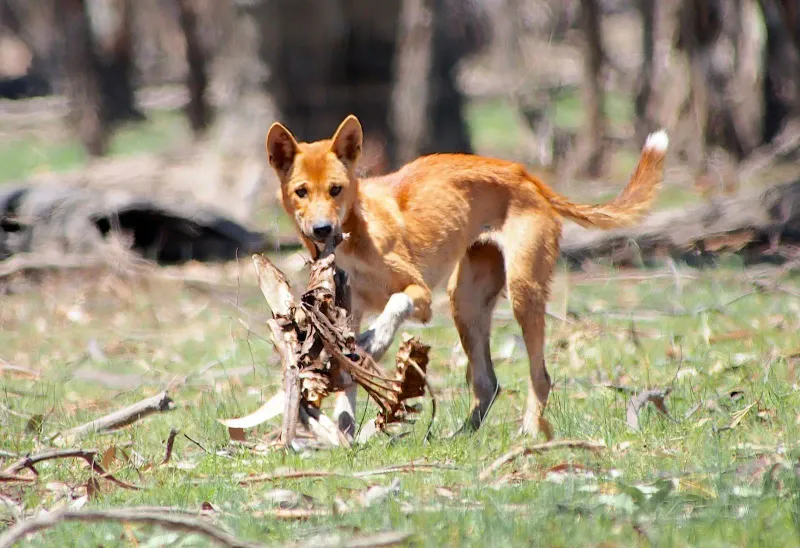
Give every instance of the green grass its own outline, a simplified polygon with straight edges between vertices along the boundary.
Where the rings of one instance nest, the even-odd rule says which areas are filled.
[[[49,132],[39,131],[0,141],[0,183],[21,180],[31,175],[43,172],[61,172],[78,168],[86,164],[87,158],[85,151],[77,140],[65,136],[64,131],[60,129]],[[125,156],[160,151],[173,147],[176,143],[185,142],[188,137],[188,129],[182,113],[169,111],[150,111],[146,122],[124,125],[112,134],[109,156]]]
[[[276,544],[338,533],[347,536],[390,529],[412,531],[414,546],[472,545],[601,546],[669,546],[799,546],[800,490],[793,468],[798,456],[800,398],[796,370],[800,339],[797,301],[780,293],[748,293],[753,272],[745,272],[733,262],[714,270],[600,272],[592,277],[559,272],[550,304],[558,314],[570,313],[574,324],[548,319],[547,363],[556,386],[548,410],[557,437],[603,441],[609,449],[596,453],[564,449],[518,458],[483,482],[476,477],[495,459],[524,440],[516,435],[526,392],[526,359],[519,344],[509,356],[508,347],[519,331],[504,300],[497,310],[492,344],[499,378],[503,389],[483,429],[471,437],[445,438],[465,417],[470,403],[462,362],[452,356],[457,339],[443,294],[437,293],[435,319],[429,327],[407,326],[432,347],[431,379],[440,402],[431,443],[422,440],[431,406],[424,400],[421,419],[400,439],[377,438],[355,448],[304,453],[260,452],[230,444],[227,432],[215,419],[251,412],[280,386],[280,370],[259,318],[268,313],[245,263],[239,275],[227,266],[226,285],[209,290],[169,281],[122,281],[107,275],[45,283],[41,290],[3,297],[0,313],[0,354],[5,360],[41,372],[37,380],[2,370],[0,403],[18,412],[43,416],[42,432],[51,433],[81,423],[172,385],[178,410],[145,419],[122,431],[79,441],[80,447],[119,448],[110,469],[121,478],[145,487],[141,492],[122,490],[102,481],[103,490],[86,505],[95,508],[149,505],[195,508],[207,501],[220,511],[213,519],[240,537]],[[90,476],[83,462],[57,461],[39,466],[40,478],[34,485],[0,484],[0,492],[29,509],[58,506],[60,489],[73,489],[77,498]],[[132,535],[145,546],[169,542],[173,534],[138,526],[71,524],[32,537],[30,546],[127,545]],[[370,477],[285,480],[270,484],[237,485],[236,478],[284,469],[354,472],[416,461],[453,465],[452,470]],[[606,381],[634,388],[673,386],[667,403],[672,420],[663,418],[650,406],[641,411],[641,430],[635,433],[625,424],[627,396],[599,385]],[[348,513],[296,521],[270,518],[269,492],[278,487],[313,497],[308,506],[324,510],[344,502]],[[42,439],[26,428],[28,421],[0,412],[0,449],[22,454],[46,449]],[[360,498],[371,485],[388,486],[397,476],[400,492],[375,506],[363,508]],[[178,428],[205,448],[178,437],[171,465],[159,466],[169,428]],[[548,470],[570,464],[593,469],[593,476],[554,477]],[[276,426],[274,422],[247,432],[254,441]],[[781,284],[796,291],[797,279],[788,277]],[[246,321],[254,333],[249,335],[236,318]],[[184,386],[175,382],[194,372]],[[124,459],[135,452],[143,462]],[[91,379],[105,372],[104,383]]]

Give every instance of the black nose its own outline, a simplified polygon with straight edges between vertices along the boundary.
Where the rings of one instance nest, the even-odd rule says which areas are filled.
[[[333,228],[331,224],[324,223],[326,224],[315,224],[312,228],[314,237],[321,240],[327,238],[332,232]]]

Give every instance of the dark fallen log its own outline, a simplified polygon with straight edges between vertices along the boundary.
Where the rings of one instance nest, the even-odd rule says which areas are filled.
[[[0,189],[0,261],[19,254],[46,254],[50,256],[102,256],[107,250],[111,236],[116,235],[135,253],[160,264],[178,264],[188,261],[225,261],[278,247],[265,234],[252,231],[222,214],[188,200],[139,195],[119,189],[37,185]]]
[[[722,253],[735,253],[748,262],[784,262],[791,257],[781,251],[783,244],[800,244],[800,181],[774,186],[762,192],[731,198],[719,198],[698,206],[652,214],[637,227],[606,232],[586,230],[573,225],[565,226],[561,247],[562,259],[574,266],[579,266],[585,261],[606,257],[618,265],[647,265],[667,257],[680,260],[695,265],[711,264]]]

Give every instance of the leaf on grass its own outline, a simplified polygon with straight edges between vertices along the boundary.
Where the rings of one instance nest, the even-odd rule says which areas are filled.
[[[626,421],[629,427],[634,430],[639,430],[640,426],[639,421],[639,411],[648,403],[652,403],[656,409],[662,413],[666,418],[671,418],[666,407],[664,400],[671,392],[671,387],[664,389],[652,389],[643,391],[631,397],[628,403],[626,413]]]
[[[595,470],[578,463],[561,463],[546,470],[544,475],[546,480],[550,482],[560,484],[564,482],[568,476],[580,476],[588,479],[596,477]]]
[[[116,447],[112,445],[104,452],[101,458],[101,464],[104,469],[108,470],[115,460],[116,458]]]
[[[247,441],[245,433],[242,428],[228,427],[229,434],[230,440],[233,441],[243,442]]]
[[[99,480],[93,476],[87,480],[86,487],[86,495],[89,499],[94,500],[101,492],[101,488]]]

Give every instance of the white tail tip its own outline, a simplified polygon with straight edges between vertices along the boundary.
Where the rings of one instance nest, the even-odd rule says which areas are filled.
[[[650,134],[647,138],[644,146],[644,150],[649,150],[660,153],[665,153],[668,147],[669,141],[666,131],[663,129]]]

